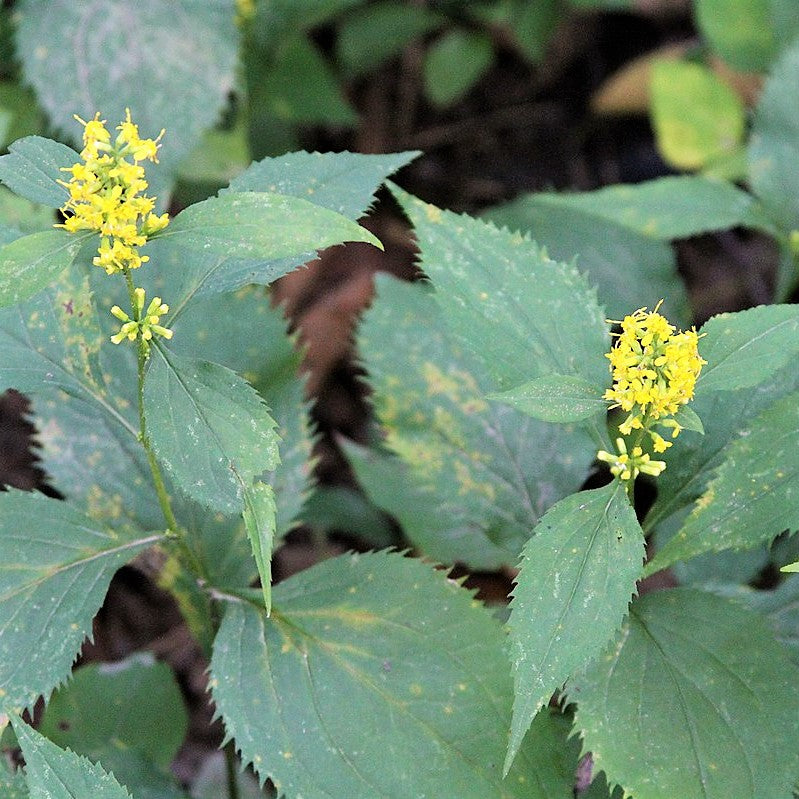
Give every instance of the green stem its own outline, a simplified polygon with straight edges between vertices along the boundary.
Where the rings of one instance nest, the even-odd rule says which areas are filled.
[[[138,337],[137,342],[137,398],[139,422],[139,439],[145,451],[159,503],[167,525],[167,535],[176,543],[184,562],[199,580],[209,581],[208,572],[189,544],[185,532],[177,522],[158,462],[150,443],[144,407],[144,385],[146,366],[150,350],[149,343]],[[228,799],[240,799],[237,769],[237,759],[232,740],[225,747],[226,770]],[[140,321],[136,312],[135,287],[129,271],[125,269],[124,273],[132,309],[135,313],[136,321]],[[221,622],[216,604],[212,599],[211,608],[211,624],[215,634],[218,630]]]
[[[168,536],[176,542],[186,562],[197,577],[201,579],[208,579],[207,571],[187,542],[185,533],[177,522],[158,462],[149,440],[144,405],[144,385],[146,364],[149,354],[149,344],[139,337],[137,341],[137,398],[139,422],[139,439],[145,452],[159,503],[166,523]],[[128,270],[124,272],[132,309],[138,322],[138,313],[136,313],[135,286]]]

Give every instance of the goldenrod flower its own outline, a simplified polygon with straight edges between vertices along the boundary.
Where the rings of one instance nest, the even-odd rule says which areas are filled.
[[[670,431],[673,439],[683,429],[675,417],[683,405],[692,399],[697,378],[704,363],[698,352],[698,335],[694,329],[680,333],[658,312],[659,304],[649,314],[646,308],[639,309],[621,321],[621,332],[616,334],[617,341],[606,357],[610,360],[613,386],[605,392],[604,398],[612,403],[611,408],[621,408],[627,415],[619,426],[620,437],[616,439],[617,452],[598,451],[598,459],[609,464],[611,473],[623,480],[633,480],[641,473],[657,476],[666,468],[665,462],[651,459],[641,446],[643,435],[649,435],[654,452],[661,453],[673,445],[655,427]],[[629,453],[625,437],[632,438]]]
[[[118,306],[113,306],[110,311],[113,315],[123,323],[117,333],[110,338],[114,344],[119,344],[126,338],[133,342],[139,336],[145,344],[145,350],[149,350],[149,342],[155,334],[171,340],[173,331],[159,324],[160,317],[168,312],[169,306],[162,302],[160,296],[153,299],[144,311],[145,290],[137,287],[134,291],[133,319]]]
[[[81,153],[82,162],[64,170],[72,174],[69,182],[60,181],[71,193],[62,210],[66,218],[62,226],[68,231],[91,230],[99,232],[102,238],[94,264],[105,269],[108,274],[137,268],[148,260],[147,256],[140,256],[137,249],[146,243],[147,238],[168,225],[168,214],[158,216],[153,213],[155,199],[141,194],[149,186],[144,178],[145,170],[138,162],[146,160],[157,162],[157,153],[164,130],[154,139],[141,139],[127,108],[126,118],[117,128],[119,133],[113,143],[105,121],[99,119],[99,113],[89,122],[76,118],[84,126],[83,137],[84,147]]]
[[[630,435],[633,430],[647,430],[658,453],[664,451],[672,444],[650,429],[653,424],[671,428],[673,437],[677,436],[682,427],[672,417],[693,397],[694,387],[704,361],[698,353],[698,335],[694,329],[679,333],[658,311],[660,304],[649,314],[644,307],[622,319],[616,344],[606,356],[610,361],[614,385],[604,393],[604,398],[612,402],[611,408],[619,407],[628,414],[618,429],[624,435]]]

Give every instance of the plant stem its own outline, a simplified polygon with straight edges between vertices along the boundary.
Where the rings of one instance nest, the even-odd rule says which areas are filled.
[[[139,422],[139,438],[146,455],[160,507],[167,525],[168,536],[177,544],[184,562],[199,580],[208,581],[209,575],[204,565],[189,544],[184,530],[180,527],[174,514],[159,464],[150,443],[144,407],[144,385],[146,365],[150,352],[150,345],[139,336],[137,340],[137,398]],[[225,747],[226,770],[228,799],[239,799],[240,795],[237,770],[236,755],[232,740]],[[132,309],[137,316],[134,284],[128,270],[124,270],[125,277]],[[215,634],[221,625],[215,602],[211,602],[211,624]]]
[[[237,766],[235,750],[232,739],[225,745],[224,750],[225,755],[228,799],[239,799],[240,795],[237,771]]]
[[[144,408],[144,390],[145,368],[149,353],[149,344],[139,337],[137,341],[137,399],[139,422],[139,439],[145,452],[159,503],[166,522],[169,537],[176,541],[184,559],[198,578],[207,579],[207,573],[205,568],[189,545],[184,532],[177,522],[158,462],[150,444]],[[136,310],[135,288],[128,270],[124,272],[132,310]]]

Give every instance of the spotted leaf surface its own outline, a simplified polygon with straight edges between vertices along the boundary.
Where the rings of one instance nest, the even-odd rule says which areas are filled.
[[[689,588],[649,593],[633,603],[628,621],[609,650],[570,686],[569,698],[577,702],[576,727],[582,733],[585,749],[592,751],[595,767],[637,799],[754,799],[789,796],[797,768],[795,745],[799,715],[799,674],[760,617],[733,602]]]
[[[230,369],[207,361],[180,356],[161,348],[153,347],[150,366],[145,379],[144,404],[153,449],[170,478],[191,498],[211,508],[229,514],[240,513],[244,507],[244,492],[250,488],[255,477],[276,467],[279,462],[275,424],[261,398],[249,384]]]
[[[26,763],[26,779],[31,799],[72,799],[91,796],[95,799],[132,799],[127,789],[120,785],[112,775],[86,758],[59,747],[20,720],[13,720],[13,726]]]
[[[725,449],[723,460],[716,474],[685,523],[647,565],[647,572],[652,573],[673,563],[705,553],[730,549],[747,549],[772,539],[784,531],[799,529],[799,397],[799,393],[786,396],[760,415],[752,425],[749,434],[734,441]]]
[[[12,709],[30,708],[40,694],[48,696],[55,687],[65,680],[85,638],[91,634],[91,622],[103,601],[109,583],[115,572],[137,554],[161,539],[161,534],[146,534],[130,529],[124,532],[105,529],[65,503],[36,494],[14,491],[0,495],[0,543],[3,553],[0,569],[0,705]]]
[[[524,549],[512,601],[508,626],[515,690],[514,710],[507,764],[512,761],[534,716],[564,682],[598,655],[621,625],[640,574],[644,556],[644,539],[622,482],[615,480],[603,488],[578,493],[561,500],[544,515]]]
[[[446,562],[463,561],[486,568],[514,562],[542,513],[554,502],[579,487],[596,452],[589,436],[580,429],[543,423],[505,405],[485,400],[485,393],[492,385],[489,370],[482,360],[461,346],[448,330],[431,293],[422,286],[379,277],[378,300],[367,313],[360,330],[358,342],[375,396],[373,400],[380,420],[386,430],[386,443],[407,468],[413,485],[398,492],[382,492],[377,504],[409,523],[406,534],[430,556]],[[419,502],[401,498],[409,493],[423,493]],[[365,473],[371,465],[363,461],[365,483],[373,483]],[[391,462],[380,462],[374,468],[391,469]],[[432,530],[428,524],[431,514],[439,518]],[[407,516],[418,508],[418,519]],[[408,479],[397,473],[395,480]]]
[[[456,796],[460,799],[569,799],[572,795],[576,742],[566,742],[569,724],[556,715],[541,714],[508,777],[502,781],[501,767],[510,715],[511,689],[508,665],[502,653],[502,629],[489,613],[443,573],[395,553],[343,556],[317,564],[275,587],[272,617],[267,618],[260,602],[230,602],[215,643],[211,669],[211,689],[228,734],[262,778],[271,777],[280,795],[310,799],[428,796]]]
[[[204,129],[215,123],[234,84],[239,35],[234,20],[234,3],[228,0],[140,0],[134,9],[124,0],[90,0],[78,4],[66,0],[26,0],[18,6],[17,51],[24,65],[25,75],[56,128],[78,140],[83,129],[72,119],[75,113],[90,120],[98,110],[112,125],[123,119],[128,106],[144,136],[155,136],[164,127],[168,136],[159,155],[163,173],[174,174],[179,163],[197,143]]]
[[[421,253],[420,265],[436,287],[435,299],[455,337],[482,364],[492,383],[485,389],[506,390],[545,374],[577,375],[600,387],[607,381],[607,360],[603,356],[610,346],[609,331],[595,293],[584,276],[573,266],[551,260],[541,247],[520,234],[513,234],[476,219],[447,212],[394,188],[394,192],[412,222]]]
[[[320,153],[294,152],[275,158],[267,158],[252,164],[222,192],[264,192],[296,198],[340,215],[354,222],[368,212],[377,190],[386,177],[410,161],[416,153],[373,155],[349,153]],[[192,260],[187,266],[181,263],[182,287],[173,296],[214,294],[233,290],[249,283],[268,284],[299,266],[315,259],[317,249],[323,246],[322,240],[305,239],[304,249],[295,248],[288,255],[253,258],[231,258],[229,253]],[[318,224],[315,230],[323,232]]]
[[[696,393],[721,390],[735,390],[755,385],[770,377],[795,357],[799,351],[799,309],[794,305],[783,304],[759,307],[736,313],[720,314],[710,319],[700,330],[702,337],[699,343],[700,353],[707,363],[703,368],[696,385]]]

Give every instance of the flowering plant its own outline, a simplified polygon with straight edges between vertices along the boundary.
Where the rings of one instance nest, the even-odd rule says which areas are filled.
[[[592,772],[591,799],[788,798],[798,775],[799,682],[796,665],[796,576],[783,579],[776,567],[795,559],[799,473],[799,312],[794,304],[776,304],[717,316],[692,329],[665,240],[735,224],[761,226],[783,247],[782,276],[793,267],[797,223],[774,199],[784,184],[758,176],[758,196],[701,178],[671,179],[596,193],[528,198],[536,223],[521,224],[517,208],[496,209],[491,215],[547,238],[553,255],[527,235],[446,211],[389,186],[414,229],[424,281],[401,282],[383,275],[355,336],[376,420],[372,447],[341,443],[363,492],[338,503],[312,481],[312,427],[294,343],[261,288],[310,260],[317,249],[350,241],[380,243],[358,223],[381,184],[415,155],[293,154],[253,162],[216,195],[167,215],[168,195],[195,122],[143,139],[130,111],[111,129],[93,107],[82,124],[82,152],[38,135],[21,138],[0,159],[0,178],[24,209],[18,227],[0,210],[0,385],[31,396],[48,486],[39,494],[14,489],[0,494],[0,718],[8,763],[0,767],[0,796],[186,799],[169,767],[187,730],[183,697],[168,667],[140,655],[106,668],[75,663],[116,571],[131,562],[172,596],[201,659],[214,712],[224,726],[224,777],[229,795],[372,799],[376,796],[535,799],[572,799],[576,773]],[[339,524],[348,503],[358,503],[359,551],[317,563],[272,587],[272,553],[297,522]],[[461,579],[430,562],[514,579],[509,608],[488,608]],[[786,128],[766,103],[757,118],[758,144]],[[795,55],[777,76],[789,98],[799,76]],[[195,4],[191,21],[209,20],[223,4]],[[248,26],[248,3],[239,3],[240,26]],[[192,796],[211,794],[192,776]],[[766,172],[787,150],[775,145]]]

